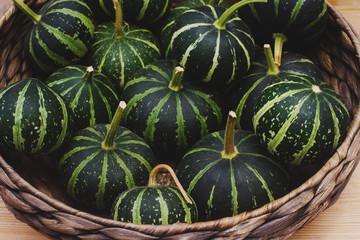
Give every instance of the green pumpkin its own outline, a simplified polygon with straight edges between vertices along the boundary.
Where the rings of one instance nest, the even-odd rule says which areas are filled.
[[[247,0],[234,4],[230,8],[214,5],[199,6],[184,12],[178,17],[173,25],[173,32],[170,43],[171,49],[171,57],[177,60],[178,64],[186,69],[188,73],[202,81],[209,83],[216,86],[224,86],[229,84],[235,79],[246,74],[250,67],[255,53],[255,43],[251,32],[246,23],[233,13],[241,6],[250,2],[264,0]]]
[[[147,141],[157,156],[164,159],[179,159],[185,151],[201,137],[211,132],[218,130],[222,121],[222,114],[217,97],[217,93],[210,87],[203,83],[195,81],[190,78],[186,77],[182,68],[176,66],[175,62],[170,60],[159,60],[136,72],[131,80],[127,83],[121,96],[121,99],[127,102],[128,106],[124,113],[124,125]]]
[[[60,96],[49,88],[40,80],[33,78],[21,80],[8,86],[1,90],[0,95],[0,119],[1,139],[11,149],[29,154],[50,153],[58,149],[66,142],[73,132],[73,123],[71,117],[68,112],[66,105]]]
[[[70,142],[64,150],[64,153],[58,163],[58,172],[68,194],[76,201],[86,207],[93,209],[110,209],[113,202],[118,195],[123,191],[136,186],[147,185],[149,174],[154,166],[156,166],[156,160],[150,148],[144,140],[129,130],[119,125],[122,113],[125,106],[125,102],[120,102],[119,107],[110,125],[108,124],[97,124],[79,131],[75,134]]]
[[[331,156],[344,139],[349,128],[351,117],[340,95],[335,92],[335,90],[324,82],[312,77],[291,75],[283,77],[275,81],[266,87],[260,95],[254,108],[253,128],[256,134],[267,148],[270,153],[278,159],[288,164],[296,165],[321,164]]]
[[[139,224],[149,224],[153,225],[170,224],[181,222],[186,223],[193,223],[197,221],[197,210],[195,202],[187,196],[181,185],[175,186],[162,186],[156,183],[156,173],[162,169],[167,169],[176,180],[176,175],[170,167],[164,164],[160,164],[154,168],[150,175],[148,186],[138,187],[133,188],[121,193],[115,201],[111,210],[111,217],[115,220]]]
[[[275,80],[284,76],[293,75],[308,75],[319,79],[323,79],[320,69],[309,59],[301,54],[293,52],[285,52],[283,53],[281,65],[277,66],[274,61],[273,55],[269,44],[264,44],[264,51],[258,52],[250,69],[246,76],[235,81],[228,88],[225,95],[226,96],[225,105],[229,111],[234,110],[237,116],[237,122],[236,127],[246,130],[253,131],[253,126],[252,122],[253,114],[253,109],[259,96],[266,86]]]
[[[108,22],[97,26],[95,31],[94,42],[92,46],[92,50],[89,56],[89,65],[93,66],[94,68],[108,77],[112,82],[118,91],[121,91],[125,84],[134,73],[148,64],[160,58],[161,55],[158,42],[153,33],[148,30],[132,24],[127,24],[123,25],[122,11],[118,2],[117,1],[116,14],[117,12],[116,22]]]
[[[86,67],[87,66],[74,65],[60,69],[49,76],[45,82],[49,87],[61,96],[71,111],[76,127],[76,131],[98,123],[110,123],[119,103],[119,95],[115,88],[106,76],[94,70],[92,66]]]
[[[289,190],[289,180],[287,171],[279,164],[271,158],[267,151],[254,133],[242,130],[235,130],[236,114],[231,111],[228,116],[228,120],[225,131],[224,130],[212,133],[202,138],[188,151],[180,162],[177,168],[177,175],[180,182],[189,195],[193,198],[198,207],[200,221],[214,220],[225,217],[231,217],[246,211],[251,211],[277,199],[285,195]]]
[[[25,53],[27,58],[34,67],[46,73],[50,73],[59,68],[79,62],[85,55],[88,51],[91,45],[94,32],[93,13],[87,4],[80,0],[52,0],[45,4],[41,9],[37,15],[20,0],[14,0],[14,3],[27,15],[33,20],[34,24],[29,31],[25,39]]]

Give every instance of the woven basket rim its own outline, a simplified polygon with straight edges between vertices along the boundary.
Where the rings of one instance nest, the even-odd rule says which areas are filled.
[[[27,192],[41,199],[57,209],[89,220],[109,226],[140,230],[149,233],[154,233],[154,230],[149,230],[149,226],[153,229],[156,229],[156,233],[169,233],[173,230],[172,226],[177,225],[182,225],[185,232],[189,232],[194,230],[199,231],[211,229],[221,230],[230,228],[248,219],[261,216],[270,213],[308,189],[320,183],[327,173],[339,165],[340,160],[345,157],[352,141],[360,128],[360,105],[358,105],[350,127],[344,142],[339,146],[333,156],[311,177],[301,185],[282,197],[255,210],[248,212],[244,212],[236,216],[223,218],[205,222],[198,222],[190,224],[182,223],[177,223],[169,225],[164,225],[156,226],[152,225],[142,225],[117,221],[110,219],[97,216],[93,214],[78,210],[42,192],[37,189],[24,179],[0,156],[0,166],[9,178],[7,182],[11,188]],[[360,61],[360,40],[352,26],[334,6],[327,2],[329,10],[336,14],[337,20],[346,30],[356,50],[358,60]],[[0,19],[0,30],[17,9],[13,4]],[[1,171],[0,172],[0,178],[4,178]],[[360,159],[358,157],[356,166]]]

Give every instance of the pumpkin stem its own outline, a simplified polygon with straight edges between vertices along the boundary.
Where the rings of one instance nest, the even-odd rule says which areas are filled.
[[[267,75],[277,75],[279,72],[279,68],[275,63],[273,55],[271,48],[269,44],[264,44],[264,51],[266,58],[268,66],[268,70]]]
[[[274,33],[273,36],[275,40],[274,48],[275,60],[275,64],[279,67],[281,64],[282,51],[284,43],[285,41],[286,43],[287,39],[284,34],[280,33]]]
[[[120,102],[112,120],[109,128],[107,131],[104,141],[102,143],[102,149],[105,150],[113,150],[115,147],[115,141],[114,143],[115,135],[117,129],[120,124],[122,117],[124,111],[126,107],[126,103],[124,101],[120,101]]]
[[[168,86],[169,88],[170,89],[177,92],[183,88],[182,80],[184,72],[184,68],[183,68],[179,66],[175,67],[173,71],[172,78]]]
[[[113,0],[114,7],[115,11],[115,30],[113,36],[116,39],[121,39],[123,36],[123,14],[120,2],[118,1],[120,0]]]
[[[243,0],[234,4],[230,7],[226,9],[224,13],[222,14],[220,18],[215,21],[213,25],[219,29],[225,29],[225,24],[226,26],[227,21],[234,12],[243,6],[251,3],[262,2],[266,3],[268,1],[266,0]]]
[[[41,15],[36,14],[33,10],[28,7],[22,0],[13,0],[14,4],[26,15],[30,17],[34,23],[35,24],[39,22],[41,18]]]
[[[182,186],[175,173],[172,168],[168,165],[164,164],[160,164],[155,167],[154,167],[149,176],[148,186],[150,187],[158,185],[156,179],[157,174],[160,170],[164,169],[168,171],[170,174],[176,185],[180,191],[184,198],[189,204],[193,204],[192,200],[191,200]]]
[[[234,136],[236,120],[237,117],[235,112],[234,111],[230,111],[228,115],[227,121],[225,129],[224,144],[224,149],[222,152],[222,158],[228,159],[232,159],[234,157],[238,154],[238,152],[234,144]]]
[[[85,73],[84,72],[83,79],[87,82],[91,82],[93,80],[94,68],[92,66],[88,66]]]

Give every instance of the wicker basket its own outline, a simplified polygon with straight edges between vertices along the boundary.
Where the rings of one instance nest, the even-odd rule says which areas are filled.
[[[332,85],[342,96],[345,100],[348,108],[353,115],[352,124],[345,140],[326,164],[306,179],[287,195],[254,211],[246,212],[236,216],[207,222],[201,222],[193,224],[177,224],[158,226],[133,224],[113,221],[99,213],[90,213],[69,200],[58,185],[55,179],[51,177],[54,171],[51,156],[29,157],[10,152],[4,147],[0,147],[0,194],[8,209],[19,219],[51,238],[68,239],[72,238],[89,239],[152,239],[156,238],[177,239],[190,239],[225,238],[233,239],[254,238],[269,239],[279,238],[283,239],[289,237],[336,201],[350,178],[360,159],[360,113],[358,105],[360,97],[360,42],[356,34],[349,24],[335,8],[328,4],[330,17],[328,26],[318,46],[308,51],[307,55],[321,68],[328,83]],[[31,21],[21,12],[12,7],[0,19],[0,88],[19,80],[33,75],[24,59],[22,47],[24,37]],[[30,0],[25,2],[33,9],[37,9],[43,5],[45,1]]]

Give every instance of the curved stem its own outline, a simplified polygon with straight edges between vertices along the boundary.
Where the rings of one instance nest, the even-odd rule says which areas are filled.
[[[173,71],[172,78],[168,86],[171,90],[176,91],[176,92],[182,89],[183,87],[182,80],[184,72],[184,68],[178,66],[176,67],[175,67]]]
[[[279,72],[279,68],[275,63],[272,51],[270,45],[271,44],[264,44],[264,54],[265,54],[268,66],[268,70],[267,75],[277,75]]]
[[[87,82],[91,82],[93,80],[94,68],[92,66],[88,66],[84,75],[83,74],[83,79]]]
[[[234,111],[230,111],[228,115],[227,121],[225,129],[224,144],[224,149],[222,152],[222,158],[228,159],[232,159],[234,157],[238,154],[238,152],[234,144],[234,138],[236,119],[237,117],[235,112]]]
[[[265,3],[268,1],[266,0],[243,0],[234,4],[225,11],[221,16],[221,17],[214,22],[214,26],[215,26],[219,29],[225,29],[225,24],[226,26],[227,21],[232,14],[241,7],[248,4],[252,3],[261,2]]]
[[[33,10],[28,7],[22,0],[13,0],[14,4],[25,14],[31,18],[34,23],[35,24],[39,22],[41,18],[41,15],[36,14]]]
[[[189,204],[193,204],[192,200],[189,197],[179,181],[175,173],[171,167],[165,164],[160,164],[155,167],[154,167],[149,176],[148,186],[150,187],[154,186],[158,186],[157,182],[156,181],[156,177],[158,172],[163,169],[167,170],[170,174],[176,185],[180,191],[184,198]]]
[[[113,0],[114,7],[115,11],[115,30],[113,36],[116,39],[121,39],[123,36],[123,14],[120,2],[118,1],[120,0]]]
[[[102,143],[102,149],[105,150],[113,150],[115,147],[115,141],[114,143],[115,136],[117,129],[120,124],[122,117],[124,111],[126,107],[126,103],[124,101],[120,101],[120,102],[112,120],[110,124],[110,126],[107,132],[104,140]]]
[[[284,34],[280,33],[274,33],[273,36],[275,40],[274,49],[275,60],[275,64],[279,67],[281,64],[282,51],[284,42],[288,41]]]

